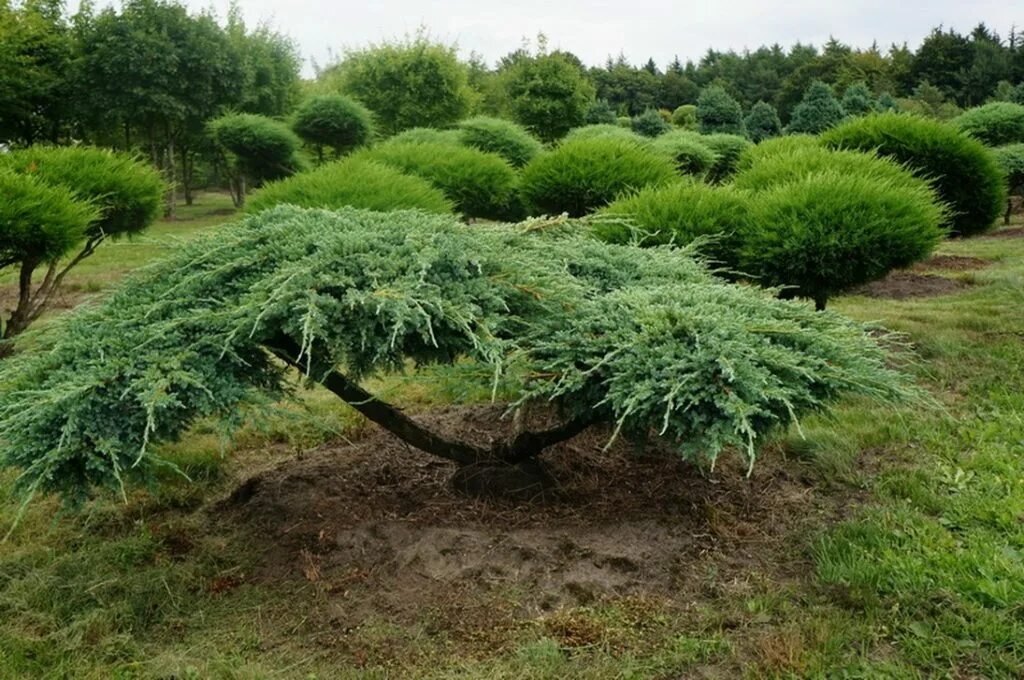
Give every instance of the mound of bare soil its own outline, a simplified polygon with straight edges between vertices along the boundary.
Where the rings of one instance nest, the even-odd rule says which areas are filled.
[[[931,297],[958,292],[969,287],[967,282],[936,275],[922,274],[906,271],[899,271],[891,273],[884,278],[854,289],[851,293],[869,297],[901,300],[911,298]]]
[[[638,451],[636,445],[618,440],[606,450],[610,432],[595,428],[546,452],[545,464],[557,484],[556,491],[528,502],[472,499],[451,490],[453,466],[410,448],[384,432],[371,427],[364,437],[352,444],[325,447],[249,479],[217,508],[217,519],[249,530],[265,556],[256,579],[306,579],[316,582],[332,601],[330,626],[346,629],[374,617],[411,621],[424,611],[443,612],[453,626],[465,624],[469,603],[495,602],[478,610],[483,629],[510,600],[516,603],[511,619],[555,608],[621,596],[653,596],[683,602],[698,598],[705,576],[712,567],[721,578],[745,578],[752,570],[771,571],[780,582],[808,572],[807,556],[793,549],[793,536],[842,512],[834,493],[823,502],[796,467],[777,460],[760,463],[749,478],[739,460],[723,460],[714,474],[706,475],[663,450]],[[507,434],[509,423],[500,421],[501,407],[453,407],[420,417],[432,427],[478,442]]]

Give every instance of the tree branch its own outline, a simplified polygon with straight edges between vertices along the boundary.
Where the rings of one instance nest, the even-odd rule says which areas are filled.
[[[395,406],[382,401],[336,370],[331,370],[320,380],[321,384],[370,420],[387,430],[403,441],[420,450],[464,465],[477,464],[519,464],[538,455],[543,449],[573,437],[585,430],[594,421],[589,418],[574,419],[548,430],[537,432],[521,432],[509,441],[501,442],[489,448],[480,447],[461,441],[448,439],[421,426]],[[289,365],[303,372],[308,368],[307,362],[298,358],[301,353],[299,346],[288,337],[280,335],[265,343],[269,351]]]

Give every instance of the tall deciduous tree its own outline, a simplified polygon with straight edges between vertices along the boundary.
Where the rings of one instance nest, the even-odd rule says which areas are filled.
[[[542,52],[519,60],[509,68],[507,80],[511,110],[514,118],[543,140],[552,141],[565,135],[569,130],[582,124],[588,109],[594,101],[595,89],[586,78],[581,67],[566,54],[559,51],[549,54]]]

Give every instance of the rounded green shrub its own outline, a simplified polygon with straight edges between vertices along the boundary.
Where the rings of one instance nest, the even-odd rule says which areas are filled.
[[[16,264],[33,267],[59,258],[84,239],[88,228],[101,217],[97,206],[82,200],[67,185],[47,183],[33,173],[19,173],[6,168],[0,168],[0,269]]]
[[[649,141],[633,132],[631,129],[622,127],[617,125],[595,124],[576,128],[570,131],[562,141],[563,144],[568,141],[585,140],[600,138],[609,138],[631,142],[638,145],[644,145]]]
[[[593,229],[599,239],[613,243],[637,242],[643,245],[656,245],[665,244],[686,245],[701,237],[713,237],[700,249],[716,263],[735,266],[743,235],[749,227],[750,199],[746,193],[729,186],[711,186],[697,181],[681,181],[659,186],[650,186],[622,197],[600,211],[601,218],[618,218],[596,220]]]
[[[1018,195],[1024,194],[1024,143],[1018,143],[995,148],[994,153],[1006,179],[1008,193]],[[1009,224],[1012,205],[1008,195],[1006,203],[1006,210],[1004,216],[1004,224]]]
[[[750,167],[755,163],[762,159],[806,148],[821,148],[821,143],[818,137],[810,135],[787,135],[764,140],[748,147],[741,154],[736,165],[736,171],[741,172]]]
[[[822,81],[814,81],[808,88],[802,100],[794,109],[787,129],[788,133],[799,133],[818,134],[838,124],[846,115],[841,104],[835,97],[830,86]]]
[[[584,117],[584,123],[589,124],[608,124],[615,125],[617,122],[617,113],[607,100],[602,99],[598,99],[588,107],[587,111]]]
[[[656,109],[648,109],[632,120],[631,128],[636,133],[644,137],[653,138],[663,134],[671,130],[671,126]]]
[[[674,162],[678,171],[683,174],[703,177],[713,168],[717,159],[717,154],[713,151],[702,141],[700,137],[684,130],[676,130],[662,135],[649,142],[648,147],[654,152],[669,158]]]
[[[628,140],[599,137],[590,139],[574,139],[565,141],[553,150],[540,154],[524,168],[521,180],[521,192],[526,204],[535,213],[557,214],[567,213],[571,216],[581,216],[611,202],[623,192],[670,181],[676,176],[674,164],[669,160]]]
[[[463,146],[432,143],[407,143],[390,141],[376,147],[358,152],[357,157],[376,161],[424,179],[442,191],[464,217],[506,220],[517,218],[521,210],[517,198],[517,179],[514,169],[499,156]]]
[[[782,125],[775,106],[759,100],[752,108],[744,120],[748,138],[757,143],[769,138],[777,137],[782,131]]]
[[[208,126],[211,136],[216,144],[233,156],[234,163],[239,171],[248,179],[258,182],[272,180],[289,175],[300,169],[302,164],[297,155],[301,142],[297,135],[283,123],[264,116],[252,114],[230,114],[211,121]]]
[[[762,191],[815,174],[832,171],[843,174],[886,180],[931,192],[935,201],[939,200],[927,181],[914,175],[911,171],[890,158],[881,157],[859,151],[830,149],[817,145],[782,144],[774,153],[762,153],[745,168],[737,172],[732,181],[737,188],[754,191]]]
[[[950,124],[913,115],[888,112],[875,114],[847,121],[823,134],[821,139],[828,147],[870,151],[893,158],[932,182],[942,200],[952,210],[951,233],[966,236],[987,231],[1004,207],[1005,187],[1000,170],[993,154],[980,142],[962,133]]]
[[[30,174],[49,185],[66,187],[81,199],[88,200],[100,210],[100,216],[89,226],[88,233],[112,236],[136,233],[148,227],[158,216],[166,186],[159,172],[149,164],[139,161],[133,155],[87,146],[63,147],[43,147],[35,146],[0,155],[0,165],[21,173]]]
[[[867,85],[861,81],[852,84],[848,86],[843,94],[841,105],[847,115],[858,116],[865,115],[872,112],[876,109],[876,104]]]
[[[632,118],[628,116],[618,116],[615,122],[618,126],[629,129],[632,127]]]
[[[722,182],[734,173],[740,158],[744,151],[752,146],[751,142],[744,137],[732,134],[721,133],[702,135],[698,139],[716,153],[716,161],[708,175],[709,182]]]
[[[327,94],[310,97],[299,107],[294,116],[292,128],[302,139],[316,149],[318,157],[322,162],[324,148],[331,148],[337,157],[369,142],[373,134],[372,117],[368,109],[351,98],[336,94]]]
[[[459,140],[463,144],[485,152],[497,154],[515,167],[522,167],[532,159],[542,148],[541,143],[524,127],[513,122],[493,117],[479,116],[458,123]]]
[[[454,206],[445,196],[443,192],[424,179],[367,159],[350,157],[266,185],[252,196],[247,207],[248,212],[257,212],[281,204],[290,204],[302,207],[335,209],[347,206],[382,211],[405,209],[418,209],[425,212],[442,214],[454,212]]]
[[[1008,102],[993,102],[985,105],[967,110],[951,121],[955,126],[989,146],[1000,146],[1024,141],[1024,105]]]
[[[422,127],[415,127],[403,131],[389,138],[386,143],[419,143],[442,144],[461,144],[461,135],[460,131],[452,129],[443,130],[434,128]]]
[[[927,256],[944,235],[942,224],[946,214],[929,187],[919,184],[906,184],[894,179],[865,176],[837,170],[827,170],[778,185],[759,194],[753,203],[752,226],[745,234],[740,254],[740,271],[756,276],[763,285],[786,287],[782,295],[811,298],[821,310],[832,295],[883,276],[892,269],[907,266]]]
[[[720,133],[738,135],[745,135],[742,109],[741,105],[720,86],[713,85],[706,88],[698,98],[696,114],[699,124],[700,132],[706,134],[716,134]]]
[[[698,127],[697,112],[697,106],[692,104],[684,104],[679,106],[672,112],[671,119],[672,124],[678,127],[686,129],[694,130]]]

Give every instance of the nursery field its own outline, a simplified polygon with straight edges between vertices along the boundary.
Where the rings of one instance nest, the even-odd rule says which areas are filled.
[[[984,236],[943,242],[932,258],[864,288],[829,299],[829,309],[903,333],[916,358],[910,369],[936,402],[900,408],[847,398],[827,416],[813,416],[767,444],[751,472],[733,455],[708,472],[620,441],[604,452],[611,431],[597,427],[544,453],[560,487],[533,501],[471,499],[450,490],[451,464],[415,451],[366,421],[326,391],[299,389],[299,400],[246,423],[230,444],[205,422],[160,451],[192,479],[161,471],[151,489],[129,487],[125,499],[106,494],[71,512],[52,497],[23,506],[9,492],[16,472],[0,477],[0,527],[20,521],[0,547],[0,677],[89,678],[556,678],[1021,677],[1024,673],[1024,411],[1024,228],[1019,221]],[[375,381],[373,388],[436,428],[485,442],[510,425],[498,420],[487,391],[464,382],[457,366]],[[67,283],[69,307],[166,249],[165,245],[217,230],[231,201],[208,194],[172,222],[159,222],[136,241],[110,245],[77,269]]]

